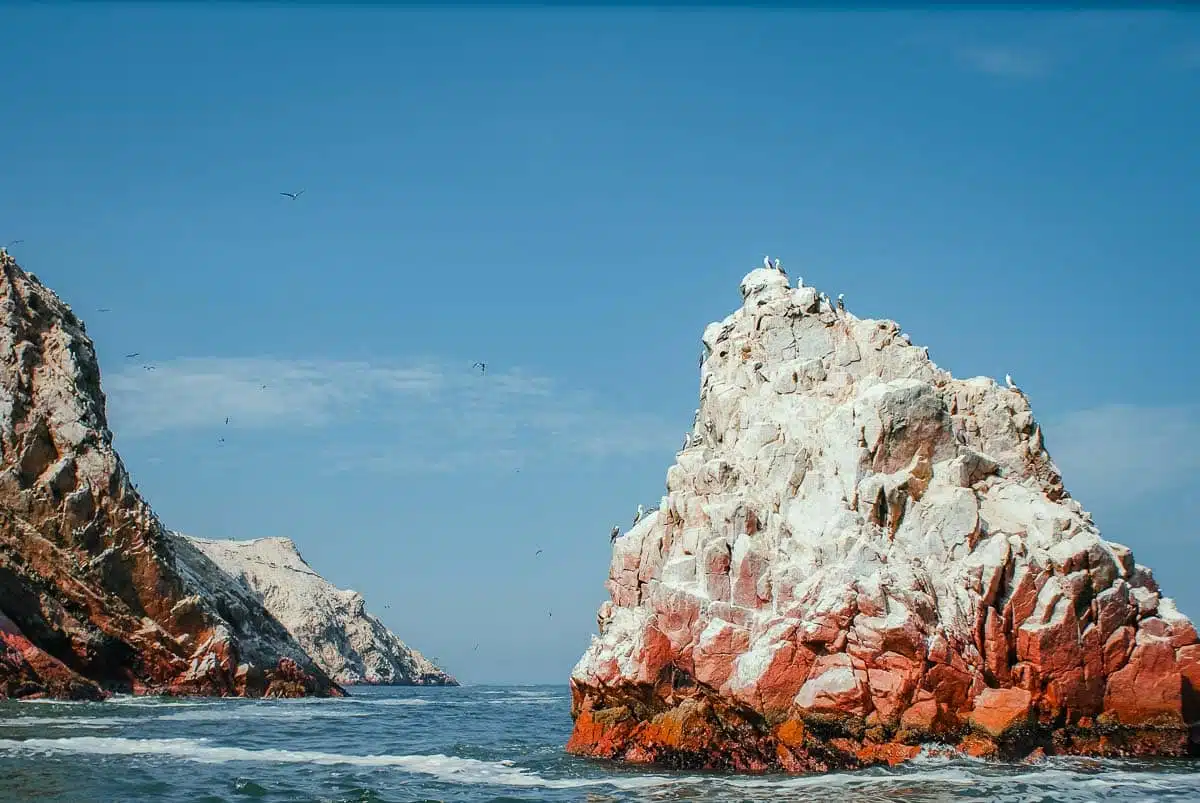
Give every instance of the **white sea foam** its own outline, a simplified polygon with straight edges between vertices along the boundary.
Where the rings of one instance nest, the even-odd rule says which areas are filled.
[[[1103,772],[1078,773],[1065,764],[1028,770],[992,765],[957,764],[917,771],[881,770],[785,778],[778,777],[637,775],[582,778],[547,778],[507,761],[487,761],[443,755],[351,755],[335,753],[273,749],[254,750],[213,744],[201,739],[134,739],[86,736],[58,739],[0,740],[0,751],[11,753],[111,755],[152,755],[209,764],[236,763],[342,765],[373,768],[391,767],[411,773],[427,775],[449,783],[564,789],[605,786],[628,790],[670,786],[710,788],[717,785],[761,795],[812,790],[879,794],[912,788],[914,782],[931,791],[940,787],[946,793],[992,785],[998,790],[1024,784],[1028,790],[1073,790],[1085,796],[1072,799],[1102,799],[1119,789],[1151,795],[1157,792],[1179,794],[1185,786],[1200,789],[1200,781],[1193,775],[1130,772],[1106,767]]]
[[[0,718],[0,728],[15,727],[58,727],[89,728],[98,729],[123,725],[127,723],[141,721],[136,717],[43,717],[29,716],[26,717]]]

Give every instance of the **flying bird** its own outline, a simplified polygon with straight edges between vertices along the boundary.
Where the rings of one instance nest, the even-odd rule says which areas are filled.
[[[479,646],[479,644],[475,644],[473,651],[477,651]]]
[[[11,241],[2,247],[7,248],[19,244],[23,243],[25,241],[22,239],[18,239]]]
[[[156,367],[152,365],[145,365],[143,366],[146,371],[152,371],[156,370]]]
[[[539,549],[535,552],[535,556],[538,555],[540,555],[543,551],[543,549]]]
[[[480,362],[476,362],[472,364],[472,368],[479,368],[481,374],[486,373],[486,363]]]
[[[230,422],[230,417],[226,417],[225,419],[225,423],[227,426]]]
[[[140,356],[140,352],[133,352],[135,353],[130,353],[125,355],[126,359],[131,359]]]
[[[261,389],[267,389],[267,385],[266,384],[262,384],[261,387]]]
[[[295,201],[301,195],[306,191],[302,189],[294,193],[288,192],[283,192],[279,193],[283,196],[286,196]]]
[[[98,312],[104,313],[111,312],[111,308],[98,308]]]

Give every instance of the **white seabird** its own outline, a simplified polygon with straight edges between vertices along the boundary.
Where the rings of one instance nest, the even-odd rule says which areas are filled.
[[[639,504],[637,507],[637,510],[633,522],[636,525],[645,514],[645,510],[643,505]]]
[[[763,260],[763,264],[764,268],[769,269],[772,267],[771,261],[769,256],[765,255]]]

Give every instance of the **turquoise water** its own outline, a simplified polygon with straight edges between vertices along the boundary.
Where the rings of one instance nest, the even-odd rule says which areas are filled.
[[[588,803],[621,803],[625,801],[812,801],[1005,801],[1071,803],[1086,801],[1200,801],[1200,764],[1181,761],[1146,762],[1055,760],[1036,766],[1007,766],[929,758],[901,770],[874,770],[798,778],[648,771],[569,757],[561,750],[571,731],[568,690],[562,686],[474,687],[452,688],[356,688],[349,699],[280,701],[125,698],[100,703],[0,702],[0,800],[75,803],[145,801],[230,803],[237,801],[404,803],[415,802],[584,801]]]

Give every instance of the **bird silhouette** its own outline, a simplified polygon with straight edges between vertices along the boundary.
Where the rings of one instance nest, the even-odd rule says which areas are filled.
[[[535,552],[535,556],[538,555],[539,555],[544,551],[541,549],[539,549]]]
[[[98,312],[104,313],[111,312],[111,308],[98,308]]]
[[[477,651],[479,646],[479,644],[475,644],[473,651]]]
[[[5,248],[11,247],[11,246],[23,243],[25,241],[22,239],[17,239],[10,242],[3,246]]]
[[[138,356],[140,356],[140,352],[133,352],[135,353],[131,353],[124,355],[128,359],[135,358]]]
[[[230,422],[230,417],[226,417],[225,419],[225,423],[227,426]]]
[[[143,366],[146,371],[152,371],[156,370],[156,367],[152,365],[145,365]]]
[[[280,195],[288,197],[293,200],[295,200],[306,191],[302,189],[294,193],[288,192],[281,192]]]
[[[478,367],[481,373],[482,374],[486,372],[486,363],[480,362],[476,362],[472,364],[472,368]]]

